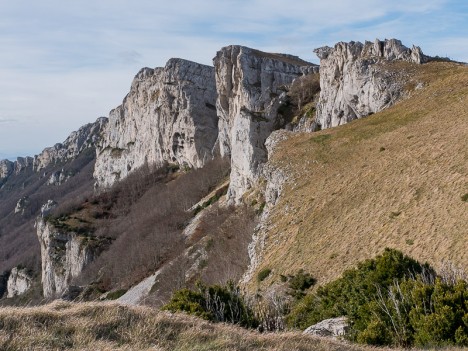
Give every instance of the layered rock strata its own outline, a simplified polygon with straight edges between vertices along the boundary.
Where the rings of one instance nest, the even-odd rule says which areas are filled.
[[[429,58],[424,55],[419,47],[414,46],[410,49],[402,45],[401,41],[394,39],[382,41],[376,39],[374,43],[367,41],[363,44],[359,42],[339,42],[332,48],[327,46],[313,50],[320,59],[320,82],[321,90],[320,97],[317,107],[317,123],[323,128],[327,128],[337,126],[382,110],[392,105],[404,95],[404,78],[401,77],[402,71],[387,69],[382,64],[389,61],[400,60],[418,64],[426,62]]]
[[[241,46],[229,46],[221,49],[214,59],[218,97],[216,103],[219,119],[219,140],[221,155],[231,157],[231,174],[228,198],[235,202],[239,202],[242,196],[256,181],[260,173],[260,167],[267,159],[267,151],[265,145],[265,141],[271,132],[282,127],[286,124],[278,110],[281,105],[281,94],[294,79],[317,69],[317,67],[294,56],[267,53]]]
[[[205,162],[213,157],[213,150],[217,137],[216,93],[214,68],[181,59],[170,59],[164,68],[144,68],[137,74],[132,83],[130,91],[120,106],[110,112],[109,122],[103,134],[103,138],[98,148],[94,176],[99,187],[109,187],[116,181],[124,178],[133,170],[145,164],[160,165],[166,162],[174,163],[188,167],[202,167]]]

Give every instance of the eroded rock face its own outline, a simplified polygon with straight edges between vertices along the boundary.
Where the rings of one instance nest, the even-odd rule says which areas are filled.
[[[23,268],[14,267],[11,271],[8,279],[7,286],[7,298],[10,298],[21,295],[27,292],[30,288],[32,284],[33,277],[29,274],[27,269]]]
[[[368,41],[363,44],[359,42],[337,43],[333,48],[329,47],[318,48],[314,51],[320,59],[320,81],[321,89],[320,98],[317,108],[317,123],[323,128],[327,128],[337,126],[382,110],[392,105],[404,95],[403,87],[404,83],[401,70],[388,70],[381,64],[390,61],[401,60],[418,64],[423,63],[428,60],[419,47],[407,48],[399,40],[392,39],[383,41],[377,40],[373,43]]]
[[[190,167],[202,167],[205,162],[213,157],[213,150],[217,137],[216,93],[214,68],[181,59],[170,59],[164,68],[144,68],[134,78],[130,91],[120,106],[110,112],[109,122],[103,134],[103,139],[98,148],[94,176],[99,187],[108,187],[118,180],[124,178],[133,170],[145,164],[161,165],[165,162],[171,162]]]
[[[0,163],[0,187],[2,183],[2,182],[12,174],[14,169],[14,163],[8,160],[1,160]]]
[[[26,196],[21,198],[17,201],[17,203],[14,212],[16,214],[20,213],[23,216],[30,202],[28,197]]]
[[[73,278],[77,277],[90,262],[102,251],[102,247],[97,239],[93,239],[89,236],[78,234],[74,232],[56,228],[52,223],[46,220],[46,218],[52,208],[57,205],[52,201],[50,201],[42,207],[41,213],[36,222],[37,235],[40,243],[41,249],[42,278],[43,294],[45,298],[53,298],[60,297],[67,289],[71,283]]]
[[[39,171],[51,164],[55,164],[59,162],[63,162],[75,158],[87,148],[94,147],[100,138],[102,130],[107,123],[107,118],[103,117],[99,117],[94,123],[90,123],[83,126],[77,131],[72,132],[66,140],[62,143],[55,144],[53,147],[46,148],[38,155],[34,156],[34,170]]]
[[[240,46],[229,46],[221,49],[214,59],[218,96],[216,104],[219,118],[219,140],[221,155],[229,155],[231,159],[231,177],[228,196],[233,202],[238,202],[242,196],[256,181],[260,173],[260,167],[267,159],[267,151],[265,145],[265,141],[272,131],[281,128],[286,123],[278,112],[281,103],[280,96],[286,85],[290,84],[296,78],[315,69],[313,65],[291,55],[271,54]]]

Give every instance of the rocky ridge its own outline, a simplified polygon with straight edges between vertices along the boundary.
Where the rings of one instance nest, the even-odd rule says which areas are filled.
[[[213,150],[217,136],[216,95],[214,69],[208,66],[180,59],[170,59],[164,68],[143,68],[133,80],[130,91],[120,106],[110,112],[109,122],[103,133],[103,138],[98,147],[94,176],[99,187],[108,187],[118,180],[124,178],[133,170],[147,163],[153,165],[161,165],[166,162],[175,163],[183,167],[201,167],[205,162],[213,157]]]
[[[216,72],[216,83],[218,94],[216,105],[219,118],[219,143],[222,156],[231,156],[231,167],[230,186],[228,192],[228,197],[235,202],[239,202],[243,194],[257,181],[261,171],[261,165],[267,161],[267,151],[264,143],[271,132],[282,127],[287,123],[278,112],[281,102],[281,95],[295,78],[314,71],[318,67],[291,55],[273,54],[267,53],[241,46],[229,46],[221,49],[213,60]]]
[[[424,55],[419,47],[414,46],[410,49],[403,45],[399,40],[393,39],[381,41],[377,39],[373,42],[367,41],[363,44],[359,42],[337,43],[333,48],[326,46],[313,50],[320,59],[320,84],[321,88],[320,99],[317,106],[317,122],[322,129],[337,126],[382,110],[392,105],[404,95],[404,79],[400,76],[401,72],[390,70],[386,70],[382,63],[399,60],[419,64],[426,62],[429,58]]]
[[[81,127],[76,131],[72,132],[63,143],[58,143],[51,147],[46,148],[39,154],[33,157],[18,157],[16,161],[0,160],[0,187],[12,175],[17,175],[29,168],[36,172],[40,172],[48,166],[66,162],[75,158],[86,149],[94,147],[100,138],[103,128],[107,123],[107,118],[101,117],[93,123],[89,123]],[[49,185],[59,185],[71,175],[63,175],[63,171],[58,171],[53,174],[49,180]]]

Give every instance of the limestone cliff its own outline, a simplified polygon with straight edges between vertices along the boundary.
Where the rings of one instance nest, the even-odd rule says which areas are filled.
[[[42,207],[42,214],[38,218],[36,224],[37,234],[41,249],[42,284],[44,298],[51,298],[60,297],[68,288],[73,278],[77,277],[88,264],[92,262],[97,255],[103,250],[99,239],[94,237],[87,233],[84,234],[75,232],[71,228],[56,227],[53,221],[47,220],[49,212],[56,205],[50,201]]]
[[[58,143],[51,147],[44,149],[40,154],[35,156],[33,166],[35,171],[39,171],[51,164],[55,164],[69,160],[77,157],[81,152],[90,147],[94,147],[100,138],[102,129],[104,128],[107,123],[107,118],[103,117],[99,117],[94,123],[90,123],[83,126],[77,131],[72,132],[63,143]]]
[[[260,167],[267,159],[267,151],[265,145],[265,140],[273,131],[282,127],[286,122],[278,112],[280,105],[280,95],[289,84],[296,78],[306,73],[313,71],[314,65],[289,55],[267,53],[241,46],[229,46],[221,49],[213,60],[216,72],[216,83],[218,94],[216,105],[219,118],[219,143],[222,156],[229,155],[231,159],[231,177],[228,197],[237,203],[242,196],[256,181],[260,171]]]
[[[160,165],[166,162],[173,162],[182,166],[201,167],[207,160],[212,158],[217,135],[217,118],[215,106],[216,94],[214,68],[181,59],[170,59],[164,68],[144,68],[137,74],[132,83],[130,91],[120,106],[110,112],[109,123],[104,131],[102,141],[97,150],[97,157],[94,176],[99,187],[108,187],[117,180],[126,177],[130,172],[146,163]]]
[[[317,123],[323,128],[327,128],[337,126],[382,110],[394,104],[404,93],[403,89],[404,81],[401,76],[403,70],[388,70],[381,63],[398,60],[419,64],[425,62],[428,58],[424,55],[419,47],[407,48],[399,40],[392,39],[383,41],[377,40],[373,43],[368,41],[363,44],[359,42],[338,42],[333,48],[325,46],[314,51],[320,59],[320,82],[321,90],[320,97],[317,107]]]
[[[6,160],[0,160],[0,189],[10,176],[18,175],[27,169],[39,172],[48,166],[60,164],[74,159],[86,149],[94,147],[100,138],[102,129],[107,123],[107,118],[100,117],[94,123],[90,123],[83,126],[76,131],[72,132],[63,143],[58,143],[51,147],[46,148],[39,154],[33,157],[19,157],[13,162]],[[70,174],[65,174],[63,170],[54,172],[50,177],[48,183],[50,185],[60,185],[70,177]]]
[[[11,271],[7,283],[7,297],[10,298],[21,295],[27,292],[30,288],[32,284],[33,279],[31,275],[29,274],[28,270],[24,268],[14,267]]]
[[[2,185],[3,181],[9,177],[12,173],[14,169],[14,163],[8,160],[0,160],[0,186]]]

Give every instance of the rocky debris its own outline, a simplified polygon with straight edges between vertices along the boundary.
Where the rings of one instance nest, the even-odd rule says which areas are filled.
[[[26,195],[25,197],[20,198],[17,202],[14,212],[15,214],[19,213],[22,215],[24,215],[24,213],[29,204],[29,199]]]
[[[170,59],[164,68],[144,68],[137,74],[132,83],[130,91],[120,106],[110,112],[109,122],[103,133],[103,138],[98,148],[94,176],[99,187],[109,187],[117,180],[125,178],[131,171],[140,167],[146,163],[159,166],[167,162],[176,163],[184,167],[202,167],[207,160],[212,158],[217,137],[216,92],[214,69],[208,66],[180,59]]]
[[[21,295],[27,292],[30,288],[32,284],[33,279],[26,268],[14,267],[11,271],[8,279],[7,286],[7,298],[10,298]]]
[[[317,108],[317,123],[323,128],[328,128],[344,124],[352,120],[378,112],[392,105],[404,95],[402,72],[396,72],[392,70],[388,70],[381,64],[390,61],[400,60],[418,64],[426,62],[429,58],[424,55],[419,47],[414,46],[410,49],[402,45],[401,41],[394,39],[382,41],[376,39],[374,43],[367,41],[363,44],[359,42],[339,42],[332,48],[327,46],[313,50],[320,59],[320,82],[321,90],[319,102]]]
[[[314,65],[301,60],[295,56],[267,53],[241,46],[229,46],[221,49],[214,59],[218,95],[216,106],[219,118],[219,143],[222,156],[229,155],[231,159],[231,174],[228,198],[235,202],[239,202],[243,194],[256,182],[259,175],[260,167],[267,159],[267,151],[265,145],[265,141],[272,131],[281,128],[286,124],[278,110],[281,105],[280,95],[293,80],[316,69]]]
[[[316,324],[311,326],[304,330],[303,334],[307,334],[317,336],[337,338],[346,335],[349,325],[346,317],[339,317],[337,318],[333,318],[324,320]]]
[[[84,150],[95,146],[98,141],[100,140],[101,132],[107,123],[107,118],[103,117],[99,117],[94,123],[90,123],[83,126],[77,131],[72,132],[63,143],[58,143],[51,147],[46,148],[38,155],[34,156],[34,170],[38,172],[51,164],[55,164],[76,158]]]
[[[117,301],[122,304],[133,305],[137,305],[142,304],[151,291],[156,281],[156,280],[160,273],[158,270],[156,273],[146,278],[142,281],[128,290],[125,294],[118,298]]]

